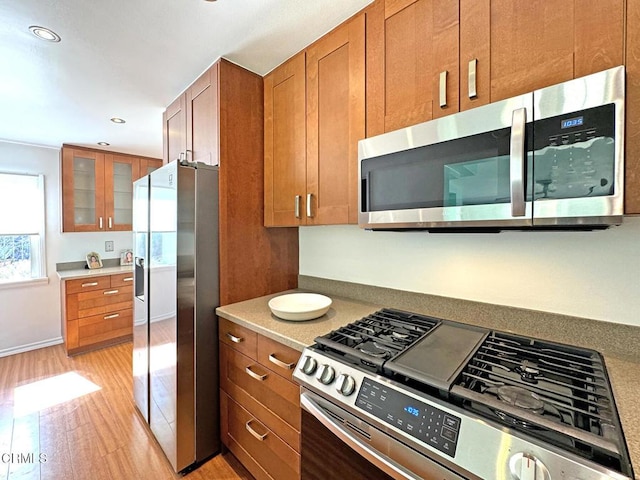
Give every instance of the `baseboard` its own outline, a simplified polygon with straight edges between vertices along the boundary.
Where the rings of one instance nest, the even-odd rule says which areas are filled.
[[[63,343],[62,337],[58,337],[51,339],[42,341],[10,348],[0,350],[0,357],[3,357],[26,352],[29,351],[56,345]]]

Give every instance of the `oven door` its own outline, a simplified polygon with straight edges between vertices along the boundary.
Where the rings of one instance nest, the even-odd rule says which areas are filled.
[[[505,227],[524,227],[532,225],[532,208],[531,199],[532,185],[531,166],[532,156],[533,94],[527,94],[359,141],[359,225],[364,228],[381,229],[412,228]]]
[[[350,478],[350,480],[421,479],[436,478],[440,480],[460,480],[464,478],[442,466],[321,397],[303,388],[300,399],[302,408],[301,457],[301,479],[306,480],[325,480]]]

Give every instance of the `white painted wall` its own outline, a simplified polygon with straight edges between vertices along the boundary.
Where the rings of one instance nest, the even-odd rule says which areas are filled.
[[[640,326],[640,217],[627,217],[621,226],[593,232],[532,232],[510,231],[497,234],[436,234],[424,232],[379,232],[365,231],[355,226],[300,227],[300,274],[318,277],[449,297],[571,315],[606,321]]]
[[[0,172],[44,173],[45,181],[46,215],[46,254],[48,283],[14,288],[0,288],[0,356],[61,342],[60,283],[56,273],[56,263],[82,261],[90,250],[101,254],[103,259],[118,258],[120,250],[132,248],[132,232],[90,233],[61,233],[60,192],[60,166],[59,149],[55,149],[0,141]],[[104,243],[107,239],[114,241],[114,252],[104,252]]]

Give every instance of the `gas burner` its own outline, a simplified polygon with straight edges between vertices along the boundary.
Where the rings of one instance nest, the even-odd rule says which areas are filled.
[[[542,376],[540,372],[536,363],[528,360],[523,360],[520,365],[513,370],[520,375],[521,379],[525,382],[532,384],[538,384],[538,378]]]
[[[397,327],[392,331],[391,336],[394,337],[394,338],[404,340],[410,337],[410,331],[405,328],[401,327]]]
[[[377,344],[373,342],[365,342],[357,347],[355,347],[363,353],[372,357],[380,358],[384,358],[389,356],[390,354],[389,350],[385,349],[381,347]]]
[[[536,414],[542,414],[544,411],[545,403],[537,394],[521,387],[509,385],[497,387],[497,397],[503,402],[509,405],[524,409]]]

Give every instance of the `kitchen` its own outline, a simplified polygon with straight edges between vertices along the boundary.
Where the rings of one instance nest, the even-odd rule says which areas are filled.
[[[366,232],[353,225],[305,226],[299,228],[299,273],[304,277],[326,279],[519,308],[569,316],[557,318],[557,322],[574,322],[571,316],[638,327],[638,268],[640,264],[637,243],[640,226],[636,217],[627,214],[622,225],[601,231],[522,232],[508,231],[497,234],[428,234],[424,232]],[[2,352],[17,353],[24,346],[45,346],[60,339],[59,286],[55,277],[56,263],[76,261],[85,254],[87,242],[114,240],[117,249],[131,247],[130,233],[116,232],[104,238],[99,234],[83,233],[61,234],[58,217],[60,190],[58,148],[40,148],[2,142],[2,171],[14,168],[4,163],[7,158],[25,158],[20,170],[26,170],[30,161],[34,168],[54,180],[47,184],[47,256],[50,285],[2,290],[3,318],[23,318],[23,322],[12,322],[3,338]],[[628,64],[627,77],[628,94],[635,78]],[[627,18],[633,18],[634,2],[626,2]],[[638,440],[626,433],[630,450]],[[637,213],[630,198],[626,203],[633,213]],[[636,157],[627,155],[627,169]],[[30,302],[35,292],[42,301]],[[518,325],[507,325],[503,329],[517,330]],[[184,80],[188,83],[197,76],[197,72]],[[627,180],[627,193],[635,191],[628,187],[632,174]],[[174,88],[172,95],[181,90],[183,85]],[[618,404],[623,421],[626,414]],[[628,43],[627,55],[633,51]],[[629,102],[627,116],[632,114]],[[170,97],[160,108],[168,104]]]

